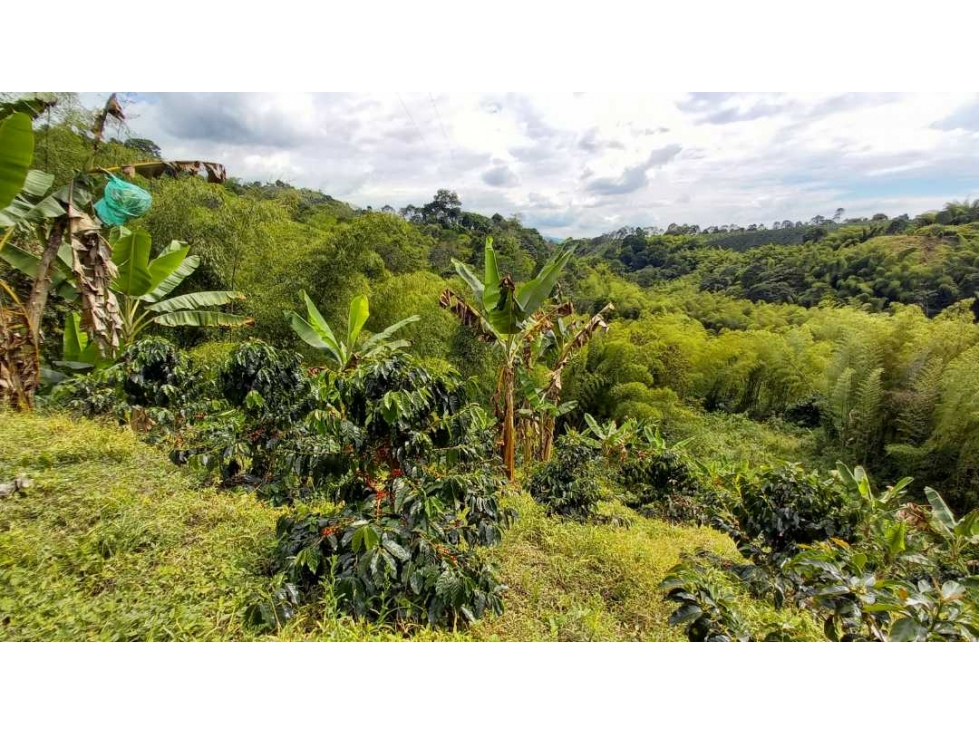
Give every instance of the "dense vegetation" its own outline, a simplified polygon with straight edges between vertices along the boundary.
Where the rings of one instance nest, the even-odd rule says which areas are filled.
[[[215,162],[167,161],[152,141],[110,138],[111,120],[125,117],[113,100],[93,116],[62,95],[3,102],[0,133],[5,158],[0,203],[0,395],[5,405],[0,461],[0,636],[12,638],[358,638],[408,634],[513,638],[710,639],[974,639],[979,633],[975,569],[979,539],[979,205],[953,202],[939,212],[855,220],[836,217],[763,226],[619,230],[599,238],[553,244],[515,219],[467,212],[451,190],[406,209],[362,210],[307,188],[226,180]],[[108,183],[135,183],[153,202],[113,223]],[[153,589],[127,618],[119,596],[145,575]],[[47,579],[40,589],[25,588],[35,573]],[[70,427],[66,414],[93,419]]]

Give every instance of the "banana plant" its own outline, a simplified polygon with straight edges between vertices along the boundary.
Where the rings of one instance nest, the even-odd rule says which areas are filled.
[[[117,227],[110,232],[109,241],[112,260],[118,271],[110,286],[118,301],[122,323],[120,349],[136,341],[144,330],[154,324],[167,327],[193,326],[230,328],[250,325],[252,320],[244,316],[209,309],[244,299],[243,294],[233,291],[204,291],[166,298],[199,267],[199,257],[189,254],[189,246],[175,240],[154,259],[150,260],[152,242],[148,231]],[[70,301],[78,300],[78,290],[72,278],[70,245],[64,244],[60,249],[51,276],[52,289]],[[30,276],[35,276],[40,267],[39,258],[15,246],[8,246],[0,255],[9,264]],[[91,362],[66,358],[67,362]],[[115,355],[102,355],[110,360]]]
[[[114,228],[110,237],[114,262],[120,271],[113,284],[113,290],[119,295],[123,321],[123,341],[131,344],[141,332],[152,324],[169,327],[191,326],[233,328],[253,324],[252,319],[241,315],[227,313],[210,309],[245,299],[244,295],[235,291],[204,291],[167,298],[170,293],[195,271],[199,264],[199,258],[188,254],[190,249],[182,242],[174,241],[150,262],[151,240],[149,233],[141,230],[131,231],[123,227]]]
[[[305,319],[293,311],[284,312],[296,334],[311,346],[325,353],[336,365],[338,370],[342,372],[354,367],[359,361],[376,357],[406,347],[409,343],[403,340],[392,340],[393,335],[402,328],[420,319],[418,315],[413,315],[360,342],[363,328],[370,315],[368,298],[363,295],[356,296],[351,300],[348,311],[348,323],[345,339],[339,339],[304,290],[300,292],[308,314]]]
[[[592,434],[598,446],[608,449],[622,450],[626,444],[633,440],[638,430],[638,422],[631,418],[618,425],[613,419],[602,425],[591,415],[585,412],[584,417],[586,425],[584,435]]]
[[[454,313],[463,324],[475,330],[481,339],[498,344],[502,351],[503,358],[498,377],[498,391],[503,401],[502,452],[508,478],[512,481],[515,475],[515,367],[526,337],[539,331],[539,310],[551,293],[563,269],[571,259],[574,247],[563,247],[545,264],[533,279],[518,286],[509,274],[501,277],[491,237],[487,237],[485,246],[484,273],[482,280],[465,264],[453,258],[453,264],[460,277],[467,283],[474,297],[469,303],[447,288],[440,296],[440,305]]]
[[[30,169],[34,149],[33,120],[57,102],[55,95],[37,92],[17,100],[0,103],[0,257],[28,274],[32,280],[30,296],[22,303],[4,281],[0,281],[0,373],[11,377],[0,381],[0,401],[30,410],[42,371],[39,354],[42,318],[51,290],[80,301],[84,329],[98,344],[103,359],[114,354],[151,322],[166,325],[205,325],[232,326],[248,323],[247,319],[226,314],[218,315],[204,309],[229,301],[213,294],[165,300],[149,298],[153,293],[131,294],[127,310],[129,323],[124,326],[113,284],[117,269],[91,206],[102,175],[113,171],[92,168],[95,153],[102,139],[108,116],[121,120],[125,117],[115,95],[111,96],[98,116],[90,138],[93,147],[83,169],[76,171],[67,185],[52,193],[53,175]],[[227,174],[220,164],[202,161],[157,161],[124,166],[121,173],[153,177],[184,172],[206,173],[209,181],[222,182]],[[40,258],[11,246],[16,234],[38,240]]]
[[[948,545],[950,559],[953,563],[957,561],[960,555],[967,545],[979,545],[979,509],[974,509],[958,521],[939,493],[930,487],[924,487],[924,493],[931,507],[930,520],[930,528]]]
[[[33,120],[55,101],[52,95],[36,94],[15,101],[0,103],[0,254],[17,230],[17,226],[33,208],[30,198],[45,193],[54,178],[31,169],[34,149]],[[17,409],[28,410],[33,406],[33,396],[40,383],[40,366],[38,325],[42,306],[35,305],[41,300],[34,291],[25,305],[7,283],[0,279],[0,404],[8,404]]]
[[[5,208],[0,209],[0,228],[5,231],[0,243],[0,250],[17,231],[30,236],[35,234],[35,228],[50,220],[66,215],[65,209],[51,190],[55,178],[53,174],[31,169],[27,174],[22,189],[9,203]]]
[[[881,512],[892,509],[896,502],[906,494],[907,488],[913,480],[910,476],[903,478],[879,494],[875,494],[872,488],[869,475],[862,466],[855,466],[851,471],[843,462],[838,462],[836,474],[846,482],[856,488],[860,501],[868,515],[873,516]]]
[[[614,310],[614,304],[610,303],[590,318],[573,315],[555,317],[548,335],[556,353],[556,361],[549,371],[545,396],[552,404],[559,405],[563,386],[562,377],[563,371],[576,353],[582,349],[599,330],[607,331],[609,327],[604,316]],[[539,458],[545,461],[551,459],[557,415],[547,414],[543,421]]]

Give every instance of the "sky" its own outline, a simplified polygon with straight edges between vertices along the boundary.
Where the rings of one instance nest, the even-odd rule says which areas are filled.
[[[154,139],[167,158],[214,160],[225,164],[230,175],[244,180],[283,181],[316,189],[360,207],[428,203],[438,188],[456,190],[466,210],[517,216],[549,237],[593,236],[625,226],[666,226],[671,222],[707,225],[766,223],[832,215],[839,206],[850,216],[915,214],[940,207],[949,200],[979,197],[979,94],[847,93],[636,93],[462,94],[431,92],[393,92],[370,94],[122,94],[132,136]]]

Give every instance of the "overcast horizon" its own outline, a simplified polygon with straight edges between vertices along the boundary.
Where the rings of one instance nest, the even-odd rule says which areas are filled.
[[[666,226],[672,222],[705,226],[803,220],[844,208],[847,216],[915,214],[979,194],[979,97],[974,93],[950,94],[659,94],[620,96],[585,94],[465,94],[392,92],[373,94],[123,94],[130,135],[154,140],[168,158],[199,158],[224,162],[230,175],[248,181],[282,181],[319,190],[360,207],[428,203],[439,187],[457,191],[465,209],[487,214],[519,215],[525,224],[553,237],[593,236],[625,226]],[[105,95],[85,94],[85,103],[98,104]]]

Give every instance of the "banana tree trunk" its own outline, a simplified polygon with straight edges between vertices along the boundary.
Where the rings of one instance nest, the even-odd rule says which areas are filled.
[[[512,365],[507,365],[504,369],[504,393],[505,407],[503,441],[503,456],[508,480],[513,481],[515,477],[515,435],[514,404],[514,371]]]
[[[529,466],[535,457],[535,454],[538,441],[539,432],[538,428],[539,424],[538,420],[531,418],[525,418],[520,421],[522,435],[522,452],[524,465]]]
[[[42,318],[52,283],[52,274],[54,266],[62,240],[65,223],[61,220],[57,220],[52,226],[26,308],[30,328],[35,337],[39,334],[41,318]]]
[[[31,410],[33,406],[33,397],[40,383],[40,360],[39,355],[40,325],[52,283],[52,274],[57,254],[62,242],[64,223],[58,220],[52,225],[27,304],[22,306],[14,293],[5,287],[8,296],[14,300],[14,309],[6,312],[0,304],[0,402],[5,403],[18,410]]]
[[[39,368],[39,356],[36,335],[30,328],[26,312],[14,291],[0,280],[0,407],[7,405],[16,410],[29,411],[33,406],[33,396],[40,381]],[[8,309],[4,302],[8,298],[12,304],[12,308]]]
[[[508,358],[503,369],[502,383],[504,398],[503,456],[507,477],[511,482],[515,477],[515,436],[514,405],[514,368],[513,361]]]
[[[541,461],[548,461],[551,457],[553,449],[554,435],[556,424],[556,418],[554,414],[549,412],[543,419],[540,455]],[[560,398],[562,390],[562,382],[561,375],[563,366],[551,372],[550,383],[546,392],[546,399],[554,405],[556,409],[560,404]]]
[[[555,428],[555,419],[553,415],[549,415],[544,418],[542,432],[540,456],[540,461],[548,461],[551,457],[553,449],[553,439]]]

